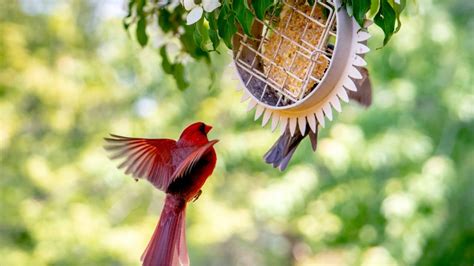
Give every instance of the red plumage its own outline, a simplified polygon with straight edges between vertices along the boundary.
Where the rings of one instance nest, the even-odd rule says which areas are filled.
[[[126,174],[130,174],[136,179],[141,178],[146,179],[156,187],[167,193],[166,198],[159,222],[147,247],[142,256],[142,264],[146,266],[162,266],[189,265],[185,236],[185,209],[188,202],[198,197],[206,180],[212,173],[216,164],[216,154],[213,146],[218,140],[209,141],[207,135],[211,127],[201,122],[197,122],[188,126],[182,133],[178,141],[166,139],[129,138],[111,134],[111,138],[105,138],[108,144],[104,148],[111,153],[111,159],[124,158],[124,161],[117,167],[124,168]]]

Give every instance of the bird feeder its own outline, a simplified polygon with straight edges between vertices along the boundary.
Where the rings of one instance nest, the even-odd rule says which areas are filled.
[[[315,133],[319,124],[324,127],[326,118],[332,120],[334,110],[341,112],[341,101],[349,102],[348,92],[359,90],[354,80],[363,78],[358,68],[367,65],[362,56],[370,50],[365,44],[370,35],[360,27],[356,21],[348,15],[340,0],[317,1],[312,7],[304,1],[283,1],[281,9],[263,20],[255,19],[252,28],[252,37],[247,36],[240,31],[233,36],[233,61],[243,88],[242,102],[248,101],[248,110],[256,109],[255,120],[262,116],[262,127],[271,120],[272,132],[279,126],[283,132],[288,127],[292,135],[299,129],[304,135],[308,124]]]

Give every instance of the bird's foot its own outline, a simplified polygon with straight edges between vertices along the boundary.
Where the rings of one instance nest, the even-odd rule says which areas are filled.
[[[194,196],[192,201],[195,202],[197,199],[198,201],[198,199],[202,193],[202,190],[199,190],[197,194]]]

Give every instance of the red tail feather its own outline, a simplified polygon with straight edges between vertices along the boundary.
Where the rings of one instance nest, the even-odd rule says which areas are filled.
[[[180,198],[179,196],[167,194],[164,207],[158,224],[149,243],[142,256],[142,265],[147,266],[162,266],[189,265],[189,261],[185,237],[185,216],[186,202],[184,198]]]

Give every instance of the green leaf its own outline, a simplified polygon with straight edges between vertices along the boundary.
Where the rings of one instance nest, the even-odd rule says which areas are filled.
[[[196,24],[200,22],[197,22],[195,25],[195,29],[193,33],[193,38],[194,42],[196,45],[196,46],[201,48],[202,49],[203,37]]]
[[[215,29],[210,29],[209,32],[209,37],[211,41],[213,46],[213,50],[216,51],[220,43],[220,39],[218,35],[218,31],[214,30]]]
[[[136,4],[136,12],[138,17],[144,17],[145,15],[144,8],[146,3],[145,1],[147,0],[135,0]]]
[[[380,27],[383,31],[385,35],[384,41],[383,43],[384,47],[388,42],[392,36],[395,30],[395,25],[396,15],[394,10],[387,0],[381,0],[381,6],[379,11],[375,17],[374,20],[375,24]]]
[[[307,1],[310,6],[314,6],[315,2],[315,0],[309,0]]]
[[[353,15],[355,19],[362,28],[363,28],[366,15],[366,13],[370,10],[370,6],[371,4],[370,0],[354,0],[353,3]]]
[[[160,9],[158,16],[158,24],[163,31],[163,32],[168,33],[172,28],[172,13],[166,9]]]
[[[195,27],[194,25],[188,26],[190,25],[184,25],[184,31],[179,37],[180,41],[183,46],[184,53],[185,52],[195,59],[200,59],[204,58],[206,59],[210,58],[208,53],[197,46],[194,40],[194,33]]]
[[[172,75],[176,82],[177,86],[179,90],[184,90],[189,86],[189,82],[186,80],[185,76],[185,72],[184,65],[181,63],[171,63],[167,54],[165,45],[163,45],[160,49],[159,53],[162,59],[162,65],[163,71],[167,74],[168,74]]]
[[[217,51],[217,49],[220,43],[220,39],[218,33],[218,23],[217,21],[215,12],[211,12],[213,13],[206,13],[205,16],[207,20],[209,23],[209,37],[212,43],[213,49],[213,51]]]
[[[251,36],[252,36],[251,31],[252,26],[254,18],[254,16],[250,10],[245,3],[246,0],[234,0],[232,4],[232,7],[236,17],[243,30],[246,35]]]
[[[144,15],[140,17],[137,23],[136,33],[137,39],[139,43],[142,47],[146,46],[146,45],[148,41],[148,37],[146,31],[146,26],[147,24],[145,16]]]
[[[147,24],[146,14],[144,11],[144,7],[146,3],[145,0],[138,0],[137,2],[137,6],[136,10],[138,18],[139,18],[137,23],[136,34],[137,39],[139,43],[142,47],[146,46],[146,45],[148,41],[148,37],[146,32],[146,28]]]
[[[205,13],[205,17],[208,22],[210,30],[211,29],[218,29],[217,20],[215,12],[210,12],[212,13]]]
[[[397,27],[394,32],[396,33],[397,32],[400,30],[402,24],[401,21],[400,17],[403,10],[405,9],[406,5],[406,0],[402,0],[398,1],[401,2],[398,4],[393,1],[394,0],[389,0],[390,5],[391,5],[394,10],[396,14],[397,22]]]
[[[173,75],[175,79],[178,89],[182,91],[189,87],[189,83],[185,78],[185,72],[184,65],[180,63],[178,63],[174,65],[174,71]]]
[[[252,3],[253,8],[257,17],[258,18],[262,20],[265,18],[266,11],[274,4],[273,0],[253,0]],[[314,2],[314,0],[313,0],[313,4]]]
[[[124,29],[127,31],[131,24],[131,22],[129,21],[131,17],[133,12],[133,8],[135,4],[135,0],[130,0],[128,4],[128,12],[126,16],[124,17],[122,22],[123,24]]]
[[[160,51],[159,52],[162,59],[162,67],[164,72],[168,74],[172,74],[173,72],[173,66],[170,61],[167,54],[166,47],[164,44],[160,49]]]
[[[218,29],[218,33],[226,45],[229,49],[232,49],[232,39],[234,35],[237,31],[237,28],[235,22],[235,18],[231,11],[227,6],[223,6],[223,7],[220,12],[217,23]]]
[[[370,9],[368,15],[368,19],[369,19],[373,20],[375,16],[376,16],[379,11],[380,7],[380,0],[371,0],[371,4]]]
[[[208,30],[205,26],[204,23],[204,19],[201,18],[199,21],[194,24],[195,30],[194,28],[193,38],[196,45],[196,46],[205,51],[207,51],[206,45],[207,45],[209,38]]]

